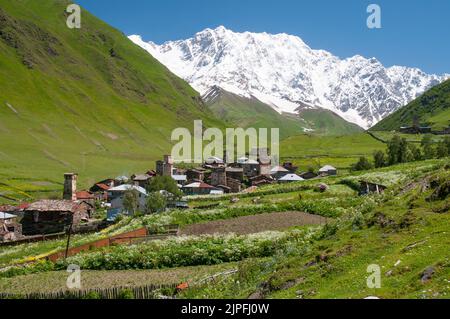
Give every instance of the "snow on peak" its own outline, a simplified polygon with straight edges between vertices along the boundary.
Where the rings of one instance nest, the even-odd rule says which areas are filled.
[[[450,76],[429,75],[416,68],[397,66],[386,68],[375,58],[368,58],[358,55],[343,60],[324,50],[313,50],[298,37],[284,33],[278,34],[244,32],[240,33],[231,31],[223,26],[219,26],[214,29],[206,29],[185,40],[171,41],[158,45],[152,42],[146,42],[138,35],[131,35],[129,39],[146,50],[174,73],[188,81],[198,91],[204,96],[214,86],[245,97],[254,97],[271,106],[277,111],[294,113],[303,105],[330,109],[352,123],[368,128],[417,97],[429,88],[440,83]]]

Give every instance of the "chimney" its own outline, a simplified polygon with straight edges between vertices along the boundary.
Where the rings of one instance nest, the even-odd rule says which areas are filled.
[[[64,188],[63,199],[66,200],[76,201],[77,199],[76,193],[77,189],[77,179],[78,175],[74,173],[68,173],[64,174]]]

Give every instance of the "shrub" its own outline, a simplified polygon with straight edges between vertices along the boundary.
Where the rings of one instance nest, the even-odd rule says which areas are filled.
[[[351,170],[354,171],[358,171],[369,170],[373,168],[373,166],[366,157],[360,157],[359,161],[356,163],[352,165]]]

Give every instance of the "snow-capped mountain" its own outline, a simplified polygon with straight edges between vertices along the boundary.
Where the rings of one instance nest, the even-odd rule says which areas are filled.
[[[138,35],[129,36],[132,41],[146,50],[173,72],[187,81],[202,94],[207,93],[210,88],[216,85],[227,91],[246,97],[254,97],[271,106],[279,112],[295,113],[299,108],[310,107],[320,107],[332,110],[347,120],[367,129],[399,108],[417,97],[429,88],[445,80],[449,75],[429,75],[418,69],[398,66],[386,68],[375,58],[368,59],[358,55],[347,59],[341,59],[324,50],[313,50],[298,37],[285,34],[249,33],[236,33],[222,26],[215,29],[207,29],[186,40],[167,42],[161,45],[145,41]]]

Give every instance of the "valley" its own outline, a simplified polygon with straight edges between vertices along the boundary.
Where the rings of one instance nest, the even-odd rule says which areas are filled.
[[[297,36],[285,34],[235,32],[223,27],[200,31],[191,38],[163,43],[145,42],[141,36],[129,36],[83,9],[82,28],[66,29],[68,0],[0,0],[0,299],[297,299],[450,299],[450,291],[450,110],[450,74],[428,74],[414,67],[384,66],[379,60],[358,55],[342,59],[325,50],[313,49]],[[172,134],[177,127],[192,135],[214,128],[219,134],[229,128],[280,129],[279,156],[260,146],[247,150],[246,155],[232,161],[224,154],[179,163],[171,153],[173,147]],[[367,283],[372,269],[378,269],[381,285],[375,289]],[[76,275],[79,268],[81,287],[68,287],[68,276]]]

